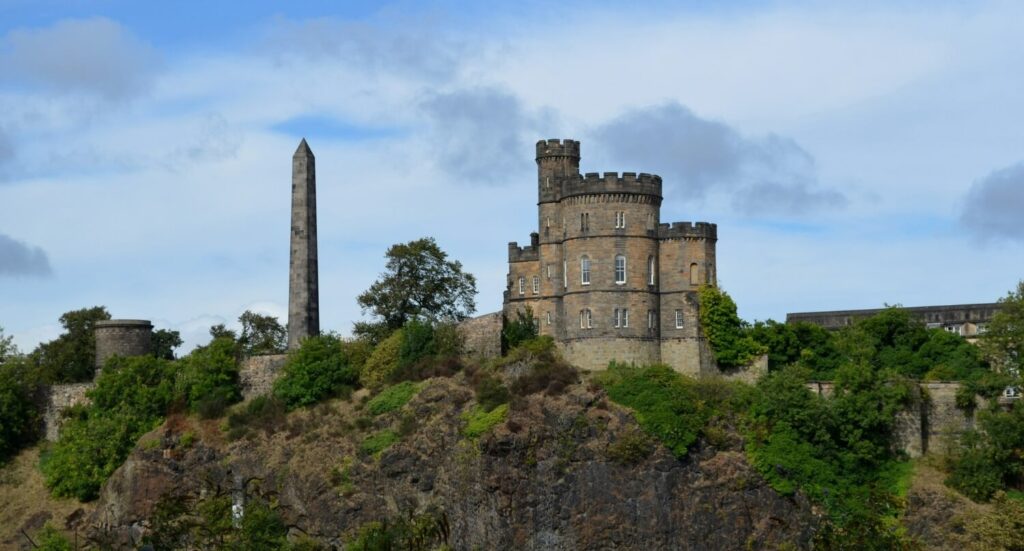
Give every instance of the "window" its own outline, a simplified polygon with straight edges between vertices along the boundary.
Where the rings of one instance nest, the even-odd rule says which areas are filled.
[[[655,277],[656,269],[655,259],[653,256],[649,256],[648,261],[648,285],[655,285],[656,281]]]
[[[563,261],[563,288],[567,290],[567,283],[568,279],[567,274],[567,261]]]
[[[616,211],[615,214],[615,228],[620,229],[625,228],[625,213],[622,211]]]
[[[655,229],[654,218],[653,214],[649,213],[647,216],[647,225],[646,229],[649,230],[653,230]]]
[[[620,308],[615,308],[613,315],[613,327],[628,327],[628,309]]]
[[[546,312],[545,316],[546,318],[546,323],[547,325],[551,325],[552,323],[552,317],[550,312]]]
[[[581,260],[581,281],[582,285],[590,285],[590,278],[591,262],[588,256],[584,255]]]
[[[682,310],[675,310],[675,328],[680,329],[684,327],[684,319]]]
[[[690,266],[690,285],[698,285],[699,281],[698,264],[693,262]]]
[[[540,280],[539,276],[533,276],[532,283],[532,291],[534,295],[535,295],[539,294],[540,290]]]
[[[592,315],[590,309],[585,309],[580,311],[580,327],[583,329],[592,329]]]
[[[589,213],[581,213],[581,218],[580,231],[587,231],[589,228]]]
[[[655,310],[648,310],[647,327],[649,329],[655,329],[657,321],[656,314]]]
[[[523,277],[519,277],[519,294],[524,296],[525,292],[525,278]]]
[[[958,335],[962,336],[963,332],[963,325],[951,325],[945,327],[946,331]]]
[[[615,258],[615,284],[624,284],[626,280],[626,258],[622,255],[617,255]]]
[[[552,266],[551,264],[547,264],[546,268],[547,278],[549,281],[552,277],[553,271]]]

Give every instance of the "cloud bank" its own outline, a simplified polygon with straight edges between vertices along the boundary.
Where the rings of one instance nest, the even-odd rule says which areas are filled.
[[[52,271],[47,254],[41,248],[32,246],[16,240],[4,234],[0,234],[0,277],[6,276],[19,277],[45,277],[51,275]]]
[[[1021,217],[1024,212],[1024,162],[993,172],[973,184],[967,195],[960,219],[962,225],[977,237],[985,241],[1003,239],[1024,242],[1024,224]]]
[[[734,208],[743,214],[807,214],[817,210],[842,208],[847,202],[846,197],[838,191],[821,186],[818,182],[814,158],[793,140],[773,134],[761,137],[746,137],[725,123],[702,118],[676,101],[629,111],[596,128],[593,133],[598,146],[614,162],[657,172],[665,179],[666,189],[688,200],[700,200],[713,193],[729,193]]]

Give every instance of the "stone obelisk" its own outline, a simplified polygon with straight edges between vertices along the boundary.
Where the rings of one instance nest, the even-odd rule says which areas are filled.
[[[292,162],[292,197],[289,294],[288,349],[297,349],[304,338],[319,335],[318,268],[315,169],[315,157],[304,138],[295,152]]]

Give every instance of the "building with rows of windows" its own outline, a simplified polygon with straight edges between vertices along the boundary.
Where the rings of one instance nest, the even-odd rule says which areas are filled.
[[[515,241],[509,244],[508,286],[504,296],[503,313],[510,318],[529,305],[542,333],[553,337],[568,361],[584,369],[605,369],[611,360],[641,364],[663,362],[678,370],[694,374],[713,369],[713,362],[698,322],[697,291],[701,284],[716,285],[716,225],[705,222],[661,224],[662,182],[659,176],[641,173],[579,174],[580,143],[573,140],[550,140],[537,142],[539,232],[532,233],[530,245],[521,247]]]

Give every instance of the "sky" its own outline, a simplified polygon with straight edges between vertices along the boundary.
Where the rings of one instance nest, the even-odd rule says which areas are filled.
[[[61,333],[58,317],[69,310],[104,304],[115,318],[140,318],[182,333],[186,350],[207,340],[211,324],[234,324],[245,309],[287,318],[291,155],[305,136],[317,158],[321,328],[347,334],[363,314],[354,299],[381,274],[389,245],[429,236],[478,279],[478,313],[500,310],[509,241],[527,242],[537,223],[534,143],[543,138],[573,138],[582,141],[582,172],[651,172],[664,177],[663,221],[706,221],[718,223],[718,283],[733,296],[744,319],[783,319],[788,312],[996,301],[1024,277],[1024,70],[1024,4],[1017,2],[532,2],[244,2],[138,2],[127,0],[0,0],[0,325],[25,352]]]

